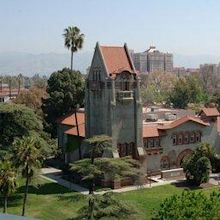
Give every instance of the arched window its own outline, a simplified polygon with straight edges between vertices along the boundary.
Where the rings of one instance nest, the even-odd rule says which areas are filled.
[[[190,133],[186,132],[184,134],[184,144],[188,144],[189,142],[189,134]]]
[[[173,145],[176,145],[177,143],[177,135],[175,133],[172,137],[173,143]]]
[[[196,142],[201,142],[201,133],[202,132],[198,131],[196,133]]]
[[[190,143],[194,143],[195,141],[195,134],[196,133],[192,132],[190,134]]]
[[[170,161],[168,156],[164,156],[161,158],[160,165],[161,169],[169,169],[170,167]]]
[[[183,142],[183,136],[181,132],[179,135],[178,133],[178,143],[180,146]]]

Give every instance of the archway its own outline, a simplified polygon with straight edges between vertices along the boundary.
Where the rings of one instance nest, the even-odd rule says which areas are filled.
[[[176,162],[177,167],[181,167],[183,160],[187,157],[193,153],[194,152],[190,149],[186,149],[182,151],[178,156]]]

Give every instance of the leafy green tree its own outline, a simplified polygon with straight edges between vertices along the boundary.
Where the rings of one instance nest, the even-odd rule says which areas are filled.
[[[4,156],[12,147],[13,149],[13,143],[16,138],[21,138],[24,136],[34,136],[41,144],[44,148],[44,152],[45,152],[44,156],[47,157],[53,155],[56,151],[55,144],[55,140],[51,138],[48,134],[43,131],[43,127],[42,122],[39,116],[32,111],[34,110],[22,105],[11,103],[0,104],[0,158]]]
[[[76,108],[82,106],[83,104],[85,88],[85,83],[84,79],[82,75],[79,71],[71,71],[70,69],[64,68],[63,70],[52,73],[48,81],[48,85],[47,90],[48,94],[48,98],[44,99],[42,109],[44,113],[45,119],[47,123],[46,130],[51,133],[54,138],[56,135],[56,122],[57,118],[71,111],[76,110]]]
[[[209,178],[209,175],[211,171],[211,164],[209,159],[201,154],[201,151],[197,150],[199,151],[196,151],[186,159],[183,163],[183,168],[186,175],[186,178],[190,185],[194,185],[199,186],[200,184],[208,182]]]
[[[196,148],[195,153],[195,154],[197,158],[198,159],[202,157],[207,157],[210,161],[212,169],[212,172],[218,172],[220,169],[220,160],[219,156],[216,152],[213,146],[212,146],[208,143],[203,143],[198,147]]]
[[[72,170],[78,173],[82,176],[82,180],[87,180],[90,184],[89,190],[89,194],[92,195],[89,200],[88,205],[88,212],[85,214],[89,216],[87,219],[100,219],[93,217],[100,214],[95,208],[97,205],[93,195],[94,195],[95,180],[98,178],[104,178],[106,173],[110,179],[114,181],[116,178],[125,177],[129,176],[134,178],[140,176],[139,166],[138,162],[128,157],[120,158],[111,158],[103,157],[101,156],[107,153],[112,153],[113,149],[114,150],[110,144],[110,137],[103,135],[97,135],[99,136],[94,136],[86,140],[89,144],[90,148],[90,158],[85,159],[77,161],[71,165],[71,170]]]
[[[8,146],[11,146],[13,142],[16,137],[20,138],[24,135],[28,135],[32,132],[40,133],[43,131],[43,127],[41,122],[37,115],[35,114],[33,110],[25,106],[11,103],[10,104],[2,103],[0,106],[0,147],[3,148],[8,148]]]
[[[17,185],[17,176],[15,170],[12,166],[11,162],[8,160],[4,160],[6,161],[1,161],[0,166],[0,192],[3,196],[4,200],[3,213],[7,213],[7,210],[8,198],[12,192],[13,193],[16,189]]]
[[[158,211],[154,211],[153,218],[151,219],[156,220],[168,220],[172,219],[179,220],[187,220],[202,219],[206,220],[215,219],[219,219],[220,209],[220,192],[213,192],[210,196],[210,197],[205,196],[202,192],[199,193],[187,191],[183,191],[182,194],[178,195],[174,195],[166,199],[160,204],[160,209],[159,207]]]
[[[201,85],[198,78],[194,76],[186,76],[188,77],[184,77],[180,78],[175,82],[174,87],[171,91],[168,98],[168,102],[172,103],[175,108],[186,108],[189,103],[198,103],[202,101],[203,101],[204,95]]]
[[[141,85],[142,99],[144,103],[153,103],[155,102],[160,103],[166,101],[169,95],[169,92],[173,89],[175,81],[177,80],[177,76],[174,74],[170,73],[166,73],[158,71],[157,72],[153,72],[146,75],[147,74],[142,74],[141,77],[142,81]]]
[[[73,27],[70,26],[64,30],[64,34],[63,34],[65,42],[64,44],[67,49],[70,49],[71,53],[71,72],[73,69],[73,54],[78,51],[78,50],[82,48],[84,41],[84,34],[80,33],[80,30],[77,26]]]
[[[21,171],[22,177],[26,179],[25,184],[24,197],[23,201],[22,216],[26,215],[25,214],[25,211],[27,199],[29,185],[32,179],[37,173],[41,166],[43,159],[43,155],[42,151],[41,146],[38,145],[39,141],[34,137],[29,136],[27,137],[23,137],[22,139],[18,139],[14,141],[13,155],[12,160],[16,168],[17,168]]]
[[[139,219],[138,213],[135,211],[135,207],[131,206],[131,205],[124,201],[123,202],[116,198],[112,192],[108,192],[103,195],[90,195],[88,199],[89,200],[93,200],[93,201],[95,205],[93,209],[93,214],[91,217],[91,213],[90,206],[86,205],[79,209],[78,214],[77,212],[77,217],[73,218],[73,220],[85,220],[92,219],[96,220],[103,219]]]

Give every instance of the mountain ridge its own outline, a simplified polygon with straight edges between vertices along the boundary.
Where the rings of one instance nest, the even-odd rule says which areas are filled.
[[[31,76],[35,74],[48,75],[55,71],[59,70],[65,67],[70,67],[70,54],[66,53],[57,53],[53,52],[36,54],[23,52],[5,52],[0,54],[0,75],[4,75],[8,74],[13,75],[21,73],[24,75]],[[220,56],[202,54],[204,55],[189,55],[175,54],[174,52],[174,67],[199,68],[199,64],[208,63],[220,63]],[[91,63],[92,57],[92,52],[81,52],[74,54],[73,62],[74,69],[80,70],[84,75],[86,72],[86,70]]]

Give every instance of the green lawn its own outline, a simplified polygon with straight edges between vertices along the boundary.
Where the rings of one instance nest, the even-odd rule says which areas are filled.
[[[74,214],[86,201],[86,197],[80,194],[75,192],[71,192],[67,189],[54,183],[49,182],[45,180],[41,180],[41,185],[37,188],[31,187],[30,192],[28,196],[28,203],[26,215],[32,217],[44,220],[54,220],[52,219],[66,220],[74,216]],[[142,189],[134,191],[123,193],[117,195],[120,199],[128,201],[132,204],[137,207],[144,217],[144,219],[150,219],[151,214],[154,209],[158,209],[161,202],[167,197],[173,194],[182,192],[183,188],[179,188],[175,186],[171,185],[166,185],[164,186],[156,187],[149,189]],[[8,213],[13,214],[19,215],[21,212],[23,191],[23,187],[20,187],[17,193],[10,199],[9,204]],[[201,189],[208,194],[214,190],[218,190],[218,187],[214,188]],[[1,206],[2,209],[2,203]]]

